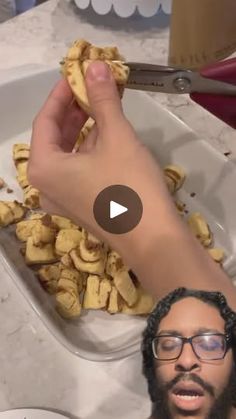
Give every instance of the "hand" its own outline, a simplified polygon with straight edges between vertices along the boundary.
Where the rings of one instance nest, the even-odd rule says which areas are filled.
[[[161,170],[145,147],[139,141],[133,129],[123,114],[121,103],[115,83],[109,68],[104,63],[96,62],[88,69],[86,81],[89,100],[96,121],[96,125],[89,135],[77,154],[71,153],[79,132],[87,117],[73,100],[72,94],[66,80],[61,80],[55,87],[34,122],[28,175],[30,183],[40,190],[41,196],[41,202],[43,209],[50,213],[57,213],[68,217],[111,244],[116,245],[114,236],[101,230],[93,217],[93,204],[98,194],[106,187],[115,184],[128,185],[138,193],[144,204],[148,204],[149,210],[153,207],[156,213],[160,211],[167,216],[168,211],[175,213],[164,182]],[[143,217],[149,219],[147,205],[144,205],[144,212]]]
[[[28,173],[30,183],[40,190],[43,209],[52,214],[59,214],[68,217],[108,243],[121,254],[126,264],[132,268],[144,286],[150,290],[157,298],[161,298],[167,293],[180,286],[202,289],[223,291],[234,309],[236,305],[235,289],[225,274],[210,257],[189,231],[179,216],[167,190],[161,170],[148,151],[140,142],[131,126],[124,116],[114,80],[107,66],[99,61],[89,67],[86,80],[88,95],[96,124],[77,154],[71,153],[78,134],[86,119],[86,115],[74,102],[69,86],[64,79],[59,82],[34,121],[30,159]],[[121,184],[129,186],[137,192],[143,202],[143,215],[139,224],[131,232],[121,235],[112,235],[102,230],[95,221],[93,214],[93,204],[98,194],[106,187],[113,184]]]

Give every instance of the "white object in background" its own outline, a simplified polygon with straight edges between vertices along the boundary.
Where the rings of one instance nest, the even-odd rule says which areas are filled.
[[[69,418],[63,415],[56,413],[40,409],[16,409],[12,410],[9,410],[4,412],[0,412],[0,419],[69,419]]]
[[[86,9],[91,5],[95,12],[101,15],[104,15],[110,12],[112,7],[117,15],[121,17],[126,18],[131,16],[137,11],[144,17],[151,17],[156,15],[161,6],[163,11],[167,14],[171,13],[172,0],[74,0],[79,9]]]

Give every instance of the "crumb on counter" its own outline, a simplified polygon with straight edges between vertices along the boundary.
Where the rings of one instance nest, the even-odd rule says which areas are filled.
[[[0,177],[0,189],[3,189],[5,185],[5,181]]]
[[[13,193],[13,189],[12,189],[8,187],[6,191],[8,192],[6,193],[10,193],[8,194]]]

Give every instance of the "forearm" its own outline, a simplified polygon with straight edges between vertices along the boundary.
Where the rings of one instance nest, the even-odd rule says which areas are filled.
[[[177,214],[175,215],[167,204],[166,212],[161,212],[155,211],[151,217],[151,213],[130,237],[123,240],[122,245],[119,250],[123,257],[139,278],[145,288],[149,289],[151,293],[159,299],[174,289],[181,286],[190,288],[221,291],[226,297],[232,308],[236,310],[236,290],[230,279],[219,265],[211,259],[207,252],[192,234],[184,223]]]

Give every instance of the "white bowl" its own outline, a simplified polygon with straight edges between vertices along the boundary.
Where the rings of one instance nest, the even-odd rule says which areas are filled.
[[[167,14],[171,13],[172,0],[74,0],[79,9],[87,9],[90,5],[96,13],[100,15],[105,15],[109,13],[112,8],[118,16],[125,18],[132,16],[136,11],[144,17],[151,17],[157,14],[160,8]]]

